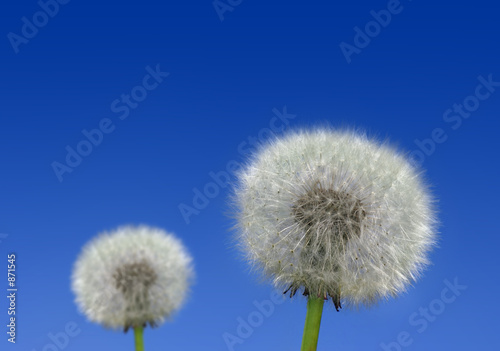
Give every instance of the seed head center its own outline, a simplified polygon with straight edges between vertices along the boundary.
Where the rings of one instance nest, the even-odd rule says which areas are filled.
[[[157,274],[147,261],[143,261],[126,264],[118,267],[114,272],[113,277],[116,288],[126,295],[138,291],[142,291],[150,287],[157,280]]]
[[[312,235],[317,235],[314,233],[329,233],[332,239],[344,242],[355,236],[359,236],[361,231],[362,222],[366,215],[362,202],[351,194],[345,191],[339,191],[331,189],[326,189],[320,186],[315,186],[298,198],[295,202],[292,208],[292,213],[297,223],[308,233]]]

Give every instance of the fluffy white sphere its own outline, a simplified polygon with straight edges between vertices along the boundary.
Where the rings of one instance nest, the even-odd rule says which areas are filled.
[[[331,297],[337,309],[341,306],[341,299],[351,306],[370,305],[384,297],[394,296],[406,289],[428,263],[427,254],[435,243],[436,222],[432,198],[420,175],[405,157],[386,144],[381,144],[353,131],[321,130],[294,132],[263,146],[240,173],[234,199],[237,210],[238,239],[249,260],[271,278],[276,286],[286,289],[292,296],[301,288],[306,296],[310,294],[326,298]]]
[[[179,239],[161,229],[144,226],[126,226],[109,233],[103,233],[85,245],[74,266],[72,277],[72,288],[76,296],[77,305],[91,321],[99,323],[106,327],[127,329],[136,326],[145,326],[148,322],[152,327],[161,324],[167,317],[180,308],[186,298],[193,275],[192,259]]]

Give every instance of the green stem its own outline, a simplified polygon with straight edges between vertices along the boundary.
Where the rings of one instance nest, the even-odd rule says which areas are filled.
[[[141,326],[137,326],[139,327],[134,327],[135,343],[135,345],[136,351],[144,351],[143,334],[143,327]]]
[[[320,326],[324,302],[324,298],[316,298],[310,295],[309,296],[307,306],[307,311],[302,342],[301,351],[315,351],[317,348]]]

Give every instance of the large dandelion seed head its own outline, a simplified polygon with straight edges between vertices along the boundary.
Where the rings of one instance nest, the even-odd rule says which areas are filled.
[[[250,261],[272,279],[275,285],[286,289],[292,296],[301,288],[304,293],[332,299],[338,310],[341,298],[351,306],[370,305],[385,297],[397,295],[416,279],[428,263],[427,255],[435,242],[436,222],[432,204],[433,200],[419,173],[406,158],[387,145],[368,139],[365,135],[351,131],[335,131],[327,129],[295,132],[262,147],[239,175],[239,183],[235,190],[235,201],[239,242]]]
[[[148,323],[152,326],[157,326],[173,313],[181,307],[186,298],[193,275],[192,260],[180,241],[172,235],[158,228],[126,226],[109,233],[104,233],[89,242],[83,249],[74,266],[72,277],[72,288],[76,296],[77,305],[91,321],[99,323],[106,327],[127,329],[136,326],[144,326]]]

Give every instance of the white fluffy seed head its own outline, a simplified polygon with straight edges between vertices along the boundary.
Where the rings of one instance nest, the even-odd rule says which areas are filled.
[[[92,321],[101,324],[106,327],[127,329],[136,326],[145,326],[148,322],[152,327],[164,323],[164,319],[180,308],[186,298],[193,276],[192,259],[179,239],[161,229],[144,226],[125,226],[109,233],[103,233],[85,245],[73,268],[72,281],[72,288],[76,296],[76,302],[81,311]]]
[[[239,182],[235,189],[234,202],[236,209],[238,241],[250,262],[273,280],[276,287],[287,288],[292,296],[301,288],[305,295],[312,294],[326,298],[330,296],[338,309],[341,299],[353,307],[372,305],[382,298],[397,295],[416,279],[428,263],[428,253],[435,243],[436,221],[432,198],[418,171],[400,154],[391,147],[369,139],[363,134],[352,131],[336,131],[327,129],[299,131],[275,140],[260,148],[239,175]]]

